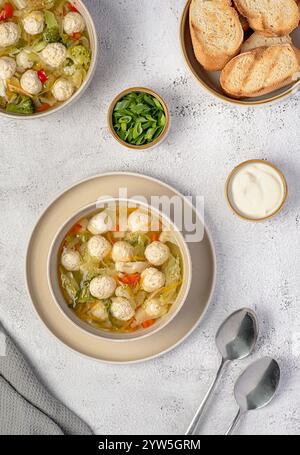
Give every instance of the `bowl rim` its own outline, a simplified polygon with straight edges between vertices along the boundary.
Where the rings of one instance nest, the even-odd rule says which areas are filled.
[[[266,99],[258,100],[253,101],[249,100],[246,101],[232,98],[224,94],[219,93],[213,89],[198,75],[188,57],[184,38],[185,26],[190,7],[192,0],[187,0],[186,4],[183,10],[181,17],[179,30],[180,36],[180,45],[181,49],[186,65],[190,70],[194,77],[203,88],[209,93],[223,102],[245,107],[253,106],[255,107],[259,107],[270,104],[274,102],[279,101],[291,95],[295,90],[300,88],[300,81],[296,81],[293,85],[281,93]]]
[[[178,314],[184,305],[188,296],[190,290],[192,279],[192,264],[190,251],[187,243],[184,238],[183,234],[179,230],[173,221],[166,215],[149,204],[143,203],[133,198],[108,198],[101,200],[92,202],[82,207],[70,216],[59,229],[52,240],[49,250],[47,261],[47,277],[48,285],[52,298],[59,310],[70,323],[78,329],[95,337],[110,342],[118,343],[136,341],[140,340],[155,334],[167,326]],[[98,202],[102,204],[106,204],[110,202],[122,203],[122,202],[135,204],[139,207],[143,207],[145,209],[151,209],[151,211],[161,218],[174,229],[181,239],[186,258],[186,270],[187,268],[186,278],[187,284],[184,292],[181,297],[181,302],[172,314],[167,313],[164,321],[161,325],[155,324],[149,328],[144,330],[137,336],[118,338],[111,338],[108,334],[111,332],[104,332],[109,336],[102,335],[100,330],[98,333],[94,330],[86,323],[79,324],[75,322],[75,318],[70,318],[59,303],[55,294],[54,289],[52,284],[51,273],[52,268],[51,263],[54,246],[62,232],[70,222],[72,220],[82,212],[96,205]]]
[[[94,21],[91,14],[88,9],[83,0],[73,0],[73,3],[80,8],[83,12],[84,18],[88,20],[91,33],[89,36],[90,41],[93,42],[94,50],[93,48],[91,62],[88,73],[85,80],[78,90],[66,101],[53,108],[46,111],[40,113],[36,113],[32,115],[20,115],[8,113],[0,109],[0,117],[21,120],[33,120],[39,118],[43,118],[62,110],[79,100],[79,99],[83,94],[88,87],[92,80],[96,70],[98,57],[98,42],[97,33]]]
[[[275,165],[267,160],[259,159],[251,159],[242,162],[232,169],[226,180],[225,187],[225,194],[228,205],[233,212],[242,220],[251,222],[260,223],[270,219],[276,216],[283,208],[287,200],[288,196],[288,185],[285,176],[281,170]],[[278,208],[272,213],[262,218],[252,218],[244,215],[236,209],[232,203],[229,193],[230,193],[230,184],[232,179],[237,172],[245,166],[249,164],[254,164],[256,163],[260,163],[270,167],[277,172],[282,182],[284,192],[282,200]]]
[[[166,102],[161,95],[156,92],[152,89],[144,87],[131,87],[126,89],[125,89],[115,96],[109,106],[107,117],[107,121],[109,129],[111,134],[117,142],[128,149],[135,150],[144,150],[149,149],[157,145],[163,141],[166,137],[170,128],[170,112]],[[149,94],[155,98],[162,104],[166,118],[166,124],[163,130],[159,136],[153,141],[148,144],[138,145],[129,144],[121,139],[116,132],[114,128],[112,119],[113,111],[118,101],[128,94],[133,92],[140,92]]]

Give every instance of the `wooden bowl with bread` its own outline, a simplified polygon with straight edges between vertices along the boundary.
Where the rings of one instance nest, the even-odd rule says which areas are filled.
[[[240,105],[263,105],[285,98],[300,87],[300,0],[277,0],[273,2],[266,0],[188,0],[182,16],[180,33],[182,49],[186,62],[194,75],[205,89],[215,96],[224,101]]]

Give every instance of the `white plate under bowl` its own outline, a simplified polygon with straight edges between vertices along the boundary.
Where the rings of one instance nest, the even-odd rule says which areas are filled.
[[[181,196],[185,208],[190,207],[190,203],[172,187],[153,178],[139,174],[123,173],[111,173],[99,175],[83,181],[68,189],[55,199],[41,216],[34,229],[29,242],[26,260],[26,278],[29,294],[36,312],[47,327],[60,341],[73,350],[83,355],[103,362],[114,363],[135,363],[156,357],[171,350],[186,338],[200,322],[210,302],[215,284],[216,265],[215,254],[213,244],[209,231],[205,227],[203,241],[190,244],[191,257],[193,268],[191,288],[184,305],[178,314],[168,325],[158,332],[141,340],[118,343],[100,338],[85,332],[79,328],[63,314],[53,299],[48,285],[47,274],[48,254],[55,235],[68,218],[82,207],[86,206],[102,196],[119,197],[119,188],[127,188],[127,197],[136,199],[136,195],[145,196],[150,205],[150,196]],[[203,222],[195,210],[195,220],[199,227],[203,227]]]

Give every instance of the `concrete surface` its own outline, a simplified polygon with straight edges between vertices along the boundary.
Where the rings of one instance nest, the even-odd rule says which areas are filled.
[[[178,27],[184,0],[140,0],[88,0],[87,4],[95,19],[99,35],[100,59],[94,81],[84,97],[74,106],[60,114],[38,121],[19,121],[0,119],[1,180],[0,185],[1,234],[0,238],[1,276],[0,318],[20,343],[52,392],[87,421],[98,434],[183,434],[216,369],[219,359],[214,344],[214,335],[219,325],[230,312],[242,306],[255,308],[259,316],[261,333],[254,359],[266,354],[274,356],[280,361],[283,372],[281,390],[276,400],[266,409],[249,414],[242,422],[238,431],[244,434],[297,434],[300,429],[299,357],[300,353],[300,208],[299,94],[273,107],[240,109],[220,103],[204,92],[185,67],[179,46]],[[186,194],[205,195],[206,220],[213,232],[218,258],[218,284],[212,304],[203,323],[185,343],[164,357],[147,363],[131,366],[102,365],[71,353],[52,337],[33,312],[26,291],[24,279],[24,260],[28,238],[39,215],[56,194],[79,180],[98,173],[116,170],[143,172],[168,182]],[[111,100],[121,89],[135,85],[149,86],[159,91],[168,101],[172,114],[172,129],[167,141],[152,151],[137,153],[123,149],[111,138],[106,125],[106,113]],[[250,158],[266,158],[278,165],[286,175],[290,190],[289,200],[283,212],[276,219],[260,224],[250,224],[234,218],[226,206],[223,191],[224,179],[235,164]],[[232,391],[234,382],[239,373],[250,361],[245,360],[231,366],[218,388],[215,401],[203,420],[200,433],[223,434],[236,411]]]

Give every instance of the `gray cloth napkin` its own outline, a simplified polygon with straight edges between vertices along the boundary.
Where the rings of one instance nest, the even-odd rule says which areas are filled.
[[[77,416],[51,395],[45,388],[39,380],[22,353],[19,350],[16,345],[0,323],[0,426],[0,435],[61,435],[65,434],[76,435],[88,435],[92,434],[90,428]]]

